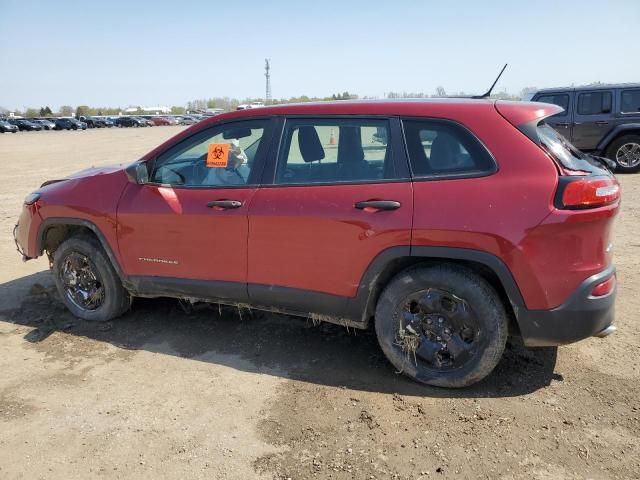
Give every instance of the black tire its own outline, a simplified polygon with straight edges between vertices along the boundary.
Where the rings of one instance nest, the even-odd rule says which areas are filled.
[[[90,321],[107,321],[120,316],[130,308],[132,299],[128,292],[124,288],[115,270],[97,239],[89,236],[76,236],[65,240],[54,253],[53,266],[52,271],[58,292],[65,306],[77,317]],[[84,308],[71,299],[64,282],[64,265],[72,255],[85,258],[87,267],[90,268],[102,290],[103,294],[101,303],[94,309]]]
[[[468,268],[450,264],[442,264],[426,267],[414,267],[399,274],[392,280],[382,293],[376,307],[375,324],[378,341],[385,355],[398,371],[421,383],[439,387],[458,388],[468,386],[481,380],[491,373],[502,356],[508,335],[508,317],[501,299],[496,292],[485,280]],[[424,305],[443,305],[448,296],[446,308],[454,310],[422,309]],[[459,359],[452,353],[456,347],[460,353]],[[431,363],[423,359],[423,355],[436,361]],[[407,342],[406,338],[415,339],[416,343]],[[406,335],[410,331],[417,335]],[[407,344],[413,345],[410,349]]]
[[[633,173],[640,170],[640,152],[638,153],[638,157],[637,163],[631,162],[621,163],[621,155],[617,152],[624,146],[631,144],[636,144],[640,149],[640,135],[635,135],[624,135],[614,140],[609,146],[606,151],[606,157],[612,160],[616,163],[616,171],[624,173]]]

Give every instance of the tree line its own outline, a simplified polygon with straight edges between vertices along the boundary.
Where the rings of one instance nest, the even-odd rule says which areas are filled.
[[[23,111],[14,111],[15,115],[23,116],[29,118],[39,117],[102,116],[116,116],[124,113],[124,109],[120,107],[93,107],[86,105],[80,105],[75,107],[64,105],[54,112],[48,105],[38,108],[28,108]],[[207,109],[218,108],[228,111],[235,110],[240,104],[249,104],[255,102],[264,102],[263,98],[249,98],[239,99],[225,96],[196,99],[189,101],[183,106],[171,106],[171,114],[176,115],[191,113],[203,112]],[[361,97],[356,94],[345,91],[340,93],[336,93],[323,97],[302,95],[295,97],[273,99],[268,103],[274,105],[292,103],[301,103],[323,101],[338,101],[362,98],[364,99],[377,97]],[[456,92],[449,95],[442,86],[438,86],[433,94],[422,92],[398,92],[392,91],[385,93],[384,97],[390,99],[413,98],[428,98],[453,97],[458,96],[463,97],[472,95],[464,92]],[[537,87],[526,87],[518,94],[510,94],[505,91],[492,94],[491,98],[514,100],[527,99],[530,93],[536,91]],[[145,113],[140,106],[127,108],[136,108],[136,110],[127,113],[133,115],[141,115]],[[9,110],[0,106],[0,115],[6,115]]]

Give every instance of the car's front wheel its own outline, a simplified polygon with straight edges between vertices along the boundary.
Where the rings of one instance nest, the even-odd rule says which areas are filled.
[[[68,309],[77,317],[91,321],[105,321],[118,317],[128,310],[131,304],[131,296],[124,288],[118,276],[101,246],[97,240],[88,236],[76,236],[66,240],[55,250],[52,270],[55,283],[62,300]]]
[[[640,135],[625,135],[612,142],[605,155],[616,163],[616,170],[621,172],[632,173],[640,170]]]
[[[469,269],[456,265],[443,264],[431,266],[410,268],[396,276],[382,293],[376,308],[375,325],[379,343],[386,356],[398,371],[422,383],[443,387],[464,387],[480,381],[494,369],[503,354],[508,334],[508,318],[503,304],[495,290],[481,277]]]

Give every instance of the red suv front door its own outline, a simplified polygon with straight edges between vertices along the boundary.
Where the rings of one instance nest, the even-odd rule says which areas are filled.
[[[324,295],[315,298],[336,299],[346,302],[346,298],[355,296],[363,274],[373,259],[382,251],[393,246],[410,245],[413,207],[412,190],[407,164],[397,133],[399,129],[397,119],[327,118],[291,118],[286,120],[277,159],[270,173],[269,185],[264,185],[256,192],[249,209],[248,283],[251,302],[260,305],[279,305],[301,308],[302,299],[288,296],[286,287]]]
[[[270,120],[253,120],[223,124],[198,132],[174,145],[156,158],[150,166],[150,182],[143,185],[132,184],[126,188],[118,207],[118,238],[120,254],[128,275],[146,280],[146,286],[162,284],[174,290],[181,289],[185,295],[241,299],[246,297],[248,210],[250,202],[256,191],[256,180],[261,172],[263,152],[267,150],[272,129]],[[221,151],[224,162],[209,160],[212,151]]]

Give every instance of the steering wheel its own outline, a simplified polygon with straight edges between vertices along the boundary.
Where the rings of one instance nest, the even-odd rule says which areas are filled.
[[[163,168],[171,172],[177,176],[180,182],[180,184],[184,185],[186,183],[186,179],[184,175],[177,171],[171,168],[164,166]]]

